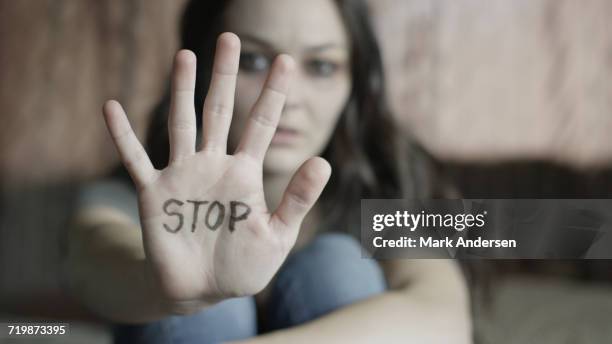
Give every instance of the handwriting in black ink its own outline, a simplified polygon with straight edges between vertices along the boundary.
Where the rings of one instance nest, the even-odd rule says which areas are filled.
[[[187,200],[187,202],[194,204],[193,216],[192,227],[192,232],[195,232],[197,222],[198,218],[198,214],[199,206],[205,204],[209,203],[209,201],[203,201]]]
[[[176,226],[172,227],[165,223],[163,225],[166,230],[171,233],[176,233],[180,231],[184,223],[184,216],[181,210],[184,203],[189,203],[193,205],[191,232],[195,232],[199,223],[199,219],[200,209],[208,204],[204,218],[204,226],[210,230],[215,231],[223,224],[226,216],[226,206],[219,201],[186,200],[185,202],[173,198],[167,200],[163,205],[163,211],[167,216],[177,217],[178,221]],[[250,206],[243,202],[237,201],[229,201],[229,212],[228,227],[230,232],[234,232],[236,228],[236,224],[247,219],[251,212]],[[174,205],[173,209],[169,208]]]
[[[170,199],[165,202],[163,206],[163,210],[167,215],[172,216],[177,216],[179,221],[177,226],[173,229],[166,224],[164,223],[163,225],[166,230],[171,233],[176,233],[182,228],[183,222],[183,217],[182,213],[174,211],[169,211],[168,209],[170,205],[174,204],[178,204],[179,207],[183,205],[184,204],[183,202],[176,199]]]
[[[236,222],[244,220],[247,218],[251,211],[251,208],[246,204],[242,202],[238,201],[231,201],[230,204],[231,213],[229,221],[229,229],[231,233],[235,230],[235,226]],[[238,206],[245,208],[244,212],[240,215],[236,216]]]
[[[215,230],[222,224],[224,216],[225,216],[225,208],[220,202],[216,201],[214,201],[209,207],[206,215],[205,224],[209,229],[214,231]],[[210,223],[210,216],[215,206],[219,209],[217,212],[217,219],[215,223],[213,224]]]

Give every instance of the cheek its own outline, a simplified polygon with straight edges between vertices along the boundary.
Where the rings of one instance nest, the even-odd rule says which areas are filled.
[[[246,125],[251,110],[259,95],[260,91],[265,79],[263,76],[243,75],[239,74],[237,81],[236,88],[233,117],[228,140],[228,146],[230,149],[230,154],[236,148],[242,135],[243,130]]]
[[[350,79],[344,78],[331,84],[314,88],[317,91],[311,101],[314,115],[317,121],[321,125],[318,125],[319,129],[325,128],[325,130],[319,130],[320,135],[322,140],[324,140],[323,144],[327,143],[328,139],[332,132],[348,99],[350,91]]]

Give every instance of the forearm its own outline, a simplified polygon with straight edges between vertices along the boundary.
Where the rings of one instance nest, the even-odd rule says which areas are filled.
[[[415,295],[411,297],[400,291],[391,291],[379,296],[345,308],[301,326],[275,332],[249,340],[248,343],[311,343],[315,342],[334,343],[404,343],[408,342],[423,343],[470,343],[470,328],[465,309],[462,305],[450,304],[440,300],[419,300],[419,296]]]
[[[268,334],[253,339],[252,343],[309,343],[314,342],[337,343],[376,343],[380,342],[389,343],[405,342],[424,343],[471,343],[471,325],[468,293],[458,267],[450,262],[404,261],[397,263],[388,279],[391,290],[383,294],[344,308],[306,324]]]
[[[96,315],[112,321],[126,323],[137,323],[153,321],[175,313],[191,313],[201,305],[187,305],[182,309],[176,305],[167,303],[157,288],[146,262],[142,241],[140,228],[108,221],[104,224],[94,225],[85,225],[77,223],[69,232],[68,241],[68,251],[64,263],[65,283],[71,294]]]
[[[124,232],[121,237],[128,237],[126,241],[118,245],[114,245],[106,238],[102,238],[110,228],[99,227],[82,230],[74,231],[69,238],[69,248],[64,264],[66,285],[72,295],[97,315],[110,320],[120,322],[140,322],[152,320],[163,315],[160,304],[156,301],[150,286],[146,269],[144,254],[138,247],[130,247],[130,237],[135,236],[132,228],[121,228]]]

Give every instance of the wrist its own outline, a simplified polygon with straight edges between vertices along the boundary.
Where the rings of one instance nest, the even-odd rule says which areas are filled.
[[[152,300],[152,301],[157,312],[162,317],[176,315],[190,315],[196,313],[201,310],[222,301],[222,299],[204,299],[178,300],[171,298],[164,292],[160,286],[161,285],[157,277],[156,277],[149,264],[145,264],[144,272],[146,284],[148,287],[146,291],[149,294],[147,299]]]

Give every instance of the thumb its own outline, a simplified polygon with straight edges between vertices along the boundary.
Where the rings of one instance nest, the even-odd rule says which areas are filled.
[[[289,237],[295,240],[301,223],[320,195],[331,175],[331,168],[329,164],[325,159],[318,157],[313,157],[302,164],[292,178],[284,193],[281,203],[273,214],[271,219],[273,228],[285,231]]]

